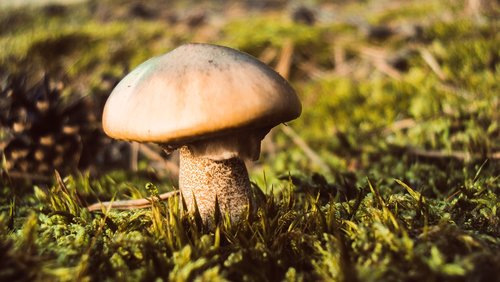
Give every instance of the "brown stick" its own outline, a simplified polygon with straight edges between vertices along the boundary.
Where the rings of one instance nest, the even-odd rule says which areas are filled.
[[[326,76],[330,72],[321,69],[316,66],[315,64],[308,62],[298,62],[298,68],[299,68],[305,72],[310,78],[319,79],[320,79]]]
[[[417,124],[415,120],[411,118],[407,118],[405,119],[399,120],[386,127],[383,131],[383,133],[387,134],[393,132],[401,130],[410,128],[416,125]]]
[[[152,201],[157,199],[153,197],[148,197],[150,198],[140,199],[129,200],[111,201],[103,202],[92,204],[86,208],[90,211],[98,211],[104,209],[108,210],[112,208],[122,210],[142,208],[146,208],[151,206]],[[165,201],[174,196],[178,195],[179,190],[169,192],[158,195],[161,201]]]
[[[289,136],[294,143],[301,148],[308,158],[316,164],[323,170],[326,172],[331,172],[329,167],[314,150],[312,150],[308,144],[291,128],[287,126],[281,126],[282,131],[288,136]]]
[[[466,162],[476,159],[487,158],[493,160],[500,160],[500,152],[494,152],[485,156],[478,154],[474,154],[466,152],[457,151],[453,151],[449,152],[437,150],[426,150],[415,148],[409,148],[408,153],[419,157],[432,158],[436,159],[451,158]]]
[[[43,175],[38,174],[34,174],[16,171],[6,171],[7,176],[11,178],[18,179],[26,179],[36,181],[46,182],[50,182],[52,179],[51,177]]]
[[[267,64],[270,64],[277,56],[277,50],[274,48],[270,46],[263,50],[258,59]]]
[[[179,173],[179,166],[176,164],[170,161],[166,160],[159,154],[153,150],[146,144],[142,144],[139,148],[140,153],[142,154],[149,159],[152,160],[163,163],[166,169],[166,170],[170,171],[170,173],[174,175],[178,175]]]
[[[363,47],[359,49],[361,55],[369,59],[374,67],[380,71],[390,77],[397,80],[401,80],[402,76],[400,72],[389,64],[387,62],[387,57],[386,50],[372,47]]]
[[[293,56],[294,50],[294,44],[292,40],[288,39],[287,39],[284,44],[282,48],[279,60],[275,68],[278,73],[282,75],[285,79],[288,79],[290,74],[290,70],[292,63]]]
[[[439,64],[435,58],[430,52],[430,51],[424,48],[419,48],[419,52],[421,56],[423,59],[431,69],[438,77],[442,81],[446,80],[446,76]]]

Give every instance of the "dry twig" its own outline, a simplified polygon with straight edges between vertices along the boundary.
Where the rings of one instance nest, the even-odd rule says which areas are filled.
[[[471,162],[469,161],[485,158],[497,161],[500,160],[500,152],[494,152],[485,156],[479,154],[475,154],[467,152],[455,151],[445,152],[447,151],[433,150],[427,150],[415,148],[409,148],[408,151],[409,155],[414,155],[418,157],[421,157],[433,159],[445,159],[449,158],[454,159],[465,162]]]
[[[309,145],[290,127],[288,126],[280,126],[281,130],[288,136],[289,136],[294,143],[302,149],[302,150],[311,161],[317,165],[324,171],[329,173],[331,172],[329,167],[315,151],[311,149]]]
[[[435,58],[427,49],[423,48],[418,48],[419,52],[422,58],[429,66],[433,72],[437,75],[439,79],[443,81],[446,80],[446,76],[444,72],[442,70],[439,64]]]
[[[259,61],[260,60],[266,64],[270,64],[277,56],[277,50],[271,46],[269,46],[263,50],[259,57]]]
[[[404,119],[396,121],[387,127],[383,130],[383,133],[386,134],[397,131],[410,128],[416,125],[417,123],[414,119],[410,118],[405,118],[407,119]]]
[[[292,40],[288,39],[285,42],[281,51],[280,57],[278,62],[275,68],[278,73],[282,75],[285,79],[289,79],[290,71],[292,63],[294,48],[294,44]]]
[[[86,208],[90,211],[99,211],[103,209],[108,210],[112,208],[122,210],[142,208],[146,208],[151,206],[151,202],[157,200],[155,197],[149,197],[149,198],[129,200],[113,201],[101,202],[93,204]],[[176,196],[179,194],[179,190],[173,191],[161,194],[158,196],[161,201],[165,201],[174,196]]]
[[[379,49],[371,47],[364,47],[360,49],[360,53],[367,58],[372,62],[373,66],[383,73],[390,77],[394,79],[400,80],[402,77],[401,73],[387,62],[387,58],[386,51],[382,49]]]
[[[20,179],[25,179],[33,181],[42,182],[49,182],[52,180],[51,177],[45,176],[46,175],[28,173],[24,172],[14,171],[6,171],[6,173],[9,178]]]
[[[173,162],[165,159],[158,153],[152,149],[146,144],[142,144],[139,148],[139,152],[145,156],[147,158],[154,161],[160,162],[164,165],[165,169],[171,173],[173,175],[178,175],[179,173],[179,166]]]

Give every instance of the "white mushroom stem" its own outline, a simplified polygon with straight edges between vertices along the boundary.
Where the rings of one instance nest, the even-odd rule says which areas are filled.
[[[179,187],[189,212],[195,212],[194,198],[203,221],[207,224],[211,225],[217,201],[222,215],[228,213],[233,221],[238,221],[240,217],[247,209],[251,196],[250,181],[243,159],[257,160],[260,153],[260,142],[269,131],[269,127],[255,130],[248,130],[235,135],[225,135],[193,142],[179,148],[180,155],[179,178]],[[106,208],[125,209],[142,208],[150,206],[150,202],[146,199],[97,203],[87,207],[91,211],[100,210],[104,207]],[[175,145],[161,144],[164,149],[169,152],[179,147]],[[163,194],[159,196],[163,201],[175,194]]]
[[[208,223],[212,222],[215,211],[216,202],[217,202],[223,215],[228,213],[233,221],[238,221],[247,209],[248,205],[251,200],[251,191],[249,178],[244,161],[236,157],[224,160],[214,160],[202,157],[196,157],[188,146],[184,146],[180,148],[180,161],[179,184],[180,190],[188,207],[188,211],[193,212],[195,208],[195,199],[201,216],[204,222]]]

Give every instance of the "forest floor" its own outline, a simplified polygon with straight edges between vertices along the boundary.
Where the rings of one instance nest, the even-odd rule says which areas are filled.
[[[4,8],[0,12],[0,146],[2,156],[0,187],[0,281],[372,281],[493,281],[500,268],[500,41],[498,4],[490,7],[470,5],[483,1],[422,0],[392,1],[311,1],[303,5],[281,1],[126,1],[110,0]],[[216,229],[208,229],[198,223],[196,218],[179,210],[177,197],[165,202],[155,201],[146,209],[90,211],[85,207],[98,201],[142,198],[177,189],[178,155],[166,155],[153,144],[134,144],[109,139],[102,131],[100,122],[103,104],[116,83],[139,63],[188,42],[206,42],[228,46],[251,54],[271,66],[290,81],[304,104],[301,118],[273,129],[263,142],[260,160],[248,164],[251,182],[261,204],[258,212],[237,223],[221,218]]]

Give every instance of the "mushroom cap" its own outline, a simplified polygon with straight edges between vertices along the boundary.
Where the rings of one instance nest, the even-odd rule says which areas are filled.
[[[161,56],[152,58],[140,65],[123,78],[112,92],[105,105],[103,115],[103,128],[106,134],[117,139],[178,145],[211,137],[224,135],[248,129],[270,128],[280,123],[297,118],[301,112],[301,104],[295,92],[285,79],[269,67],[252,56],[227,47],[207,44],[185,44]]]

